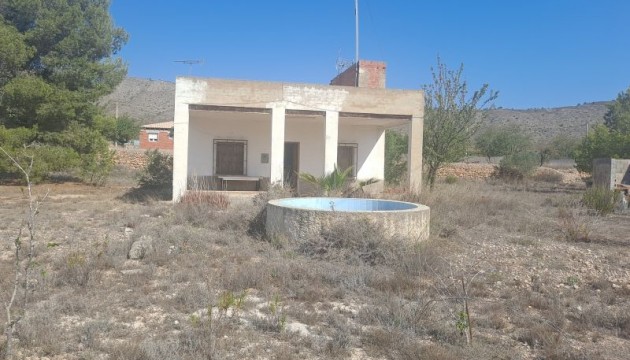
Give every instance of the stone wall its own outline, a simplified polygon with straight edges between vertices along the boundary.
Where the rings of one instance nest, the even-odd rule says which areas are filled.
[[[118,147],[113,149],[115,152],[115,165],[135,170],[140,170],[144,168],[146,164],[147,160],[145,153],[145,150],[138,149],[120,148]]]
[[[606,187],[612,189],[614,189],[617,184],[630,184],[630,159],[621,159],[601,158],[593,160],[593,185]]]

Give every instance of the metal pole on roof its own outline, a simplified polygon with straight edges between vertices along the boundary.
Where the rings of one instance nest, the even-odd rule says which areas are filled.
[[[358,0],[355,0],[355,62],[358,63],[359,59],[359,4]]]
[[[359,1],[355,0],[355,59],[356,73],[355,86],[358,86],[359,72]]]

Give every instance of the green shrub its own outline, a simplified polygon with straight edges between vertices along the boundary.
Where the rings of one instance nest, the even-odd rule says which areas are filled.
[[[519,126],[493,126],[486,129],[477,136],[475,144],[480,153],[486,157],[490,163],[491,157],[506,156],[522,152],[531,147],[531,139]]]
[[[20,128],[6,129],[0,125],[0,145],[19,165],[25,169],[31,167],[30,174],[30,180],[36,182],[45,178],[52,172],[72,172],[80,163],[80,158],[76,151],[71,148],[55,145],[43,144],[38,142],[38,134],[36,128]],[[3,177],[16,178],[21,178],[20,171],[8,157],[3,154],[0,157],[0,173]]]
[[[406,158],[408,146],[408,137],[407,135],[394,130],[386,130],[385,145],[385,181],[390,184],[398,184],[402,181],[407,169],[407,163]]]
[[[145,153],[147,158],[147,163],[138,180],[138,185],[142,187],[169,187],[172,185],[173,167],[173,159],[171,155],[155,150],[149,150]]]
[[[104,182],[114,165],[114,154],[110,149],[107,141],[99,131],[74,123],[65,130],[60,132],[39,132],[37,128],[20,128],[6,129],[0,125],[0,145],[25,168],[29,166],[31,159],[33,160],[32,174],[32,180],[38,181],[49,176],[51,172],[73,172],[77,171],[85,182],[98,185]],[[13,176],[17,170],[7,159],[0,159],[0,174]]]
[[[630,146],[626,145],[630,143],[630,134],[623,133],[611,130],[602,124],[593,127],[582,141],[572,153],[572,157],[576,163],[576,169],[583,172],[592,173],[592,169],[593,160],[597,158],[625,158],[630,157]]]
[[[114,165],[114,152],[109,149],[109,144],[102,134],[98,130],[92,129],[75,123],[70,125],[67,129],[61,132],[51,133],[44,133],[41,137],[45,143],[57,146],[70,148],[80,155],[79,171],[82,178],[85,182],[96,185],[101,185],[106,179]]]
[[[445,178],[445,182],[448,184],[453,184],[457,183],[458,179],[458,177],[454,175],[449,175]]]
[[[317,177],[308,173],[300,173],[299,175],[300,179],[305,181],[319,188],[319,189],[323,194],[323,196],[341,196],[349,187],[350,175],[353,169],[352,167],[345,169],[339,169],[335,163],[334,170],[330,174]]]
[[[37,140],[37,127],[29,128],[21,127],[8,129],[3,126],[0,126],[0,146],[6,149],[16,148],[31,144]]]
[[[106,146],[99,149],[91,153],[81,155],[80,173],[83,181],[95,185],[102,185],[106,180],[114,165],[114,160],[115,152]]]
[[[521,152],[512,154],[504,157],[500,162],[495,172],[495,176],[502,178],[520,180],[531,174],[534,171],[538,164],[538,155],[534,152],[529,151],[525,152]]]
[[[619,194],[615,191],[602,186],[595,186],[586,190],[582,198],[582,203],[588,208],[596,211],[600,215],[604,215],[613,212],[615,207],[616,202],[619,200]]]
[[[590,224],[579,217],[577,215],[573,210],[562,207],[558,209],[559,227],[560,232],[565,240],[574,242],[581,241],[586,242],[590,241],[590,234],[592,230]]]

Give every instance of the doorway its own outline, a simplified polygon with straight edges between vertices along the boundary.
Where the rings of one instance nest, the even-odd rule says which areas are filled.
[[[285,142],[284,147],[284,180],[285,184],[289,185],[293,190],[297,190],[299,169],[299,142]]]

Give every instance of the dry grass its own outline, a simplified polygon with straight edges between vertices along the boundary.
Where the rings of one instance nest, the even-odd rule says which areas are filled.
[[[432,237],[422,244],[406,244],[382,236],[379,228],[362,224],[341,224],[300,245],[272,243],[264,238],[264,203],[270,198],[287,196],[281,188],[262,194],[250,203],[230,203],[220,196],[206,195],[175,205],[150,199],[140,203],[124,201],[125,187],[94,188],[68,184],[51,184],[51,199],[42,207],[36,269],[29,287],[31,294],[27,315],[18,328],[16,348],[23,357],[139,359],[256,358],[294,359],[337,358],[393,359],[530,358],[569,359],[624,359],[630,351],[630,260],[628,254],[629,214],[594,218],[580,208],[580,193],[569,188],[551,188],[546,185],[459,181],[455,184],[440,184],[434,192],[424,191],[420,197],[403,194],[396,197],[424,203],[431,207]],[[23,205],[18,187],[2,187],[0,267],[2,290],[10,280],[11,252],[9,240],[21,218]],[[469,346],[460,330],[464,299],[468,301],[474,342]],[[128,252],[135,240],[151,243],[141,260],[128,260]],[[581,223],[588,223],[588,242],[580,234]]]

